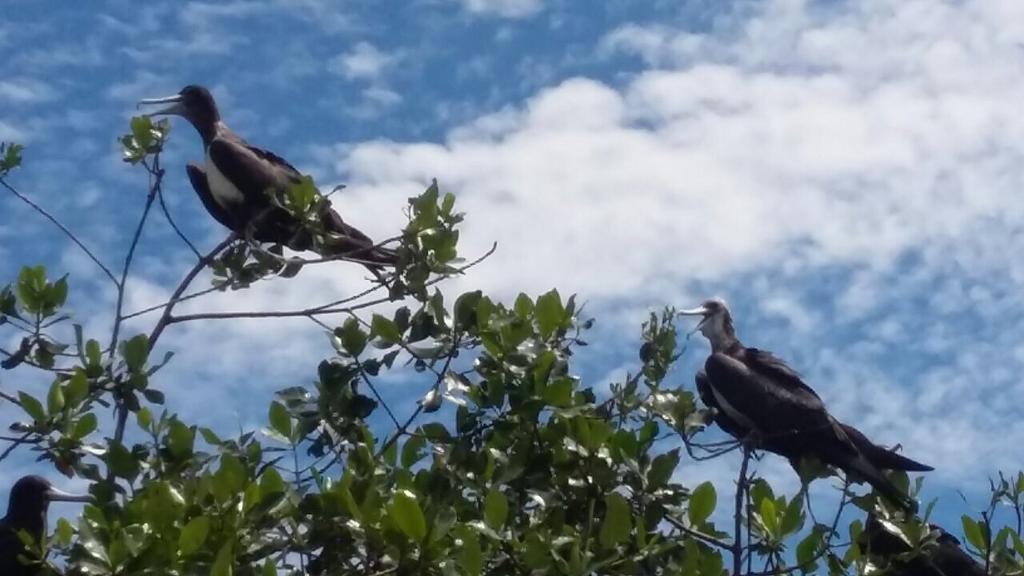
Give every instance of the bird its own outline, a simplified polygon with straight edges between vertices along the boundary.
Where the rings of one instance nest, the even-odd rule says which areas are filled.
[[[984,567],[961,548],[961,541],[937,524],[929,524],[930,534],[919,548],[915,549],[899,535],[897,526],[887,525],[879,520],[875,514],[869,514],[863,531],[857,540],[857,544],[863,554],[878,560],[887,567],[884,573],[893,576],[985,576]]]
[[[837,421],[842,430],[862,454],[878,469],[923,472],[932,471],[934,468],[901,455],[896,451],[873,443],[861,431],[850,425]],[[725,432],[738,439],[748,438],[752,432],[728,416],[717,402],[706,374],[701,370],[694,378],[699,397],[706,407],[714,409],[714,422]],[[785,434],[762,439],[759,448],[788,458],[792,466],[799,474],[801,454],[799,442],[793,441],[793,435]]]
[[[286,160],[270,151],[251,145],[231,130],[222,120],[216,102],[208,89],[198,85],[188,85],[172,96],[140,100],[139,105],[171,104],[147,116],[174,115],[185,118],[199,133],[204,147],[205,165],[187,163],[186,170],[189,180],[207,211],[222,225],[239,234],[257,241],[284,245],[298,252],[318,248],[322,256],[344,256],[361,262],[376,274],[385,266],[394,266],[398,259],[395,251],[377,245],[364,233],[345,222],[325,198],[320,197],[315,211],[325,233],[325,240],[316,247],[308,224],[285,208],[276,198],[294,186],[303,184],[305,177]]]
[[[18,535],[21,530],[27,533],[38,546],[47,533],[46,520],[49,503],[54,501],[87,502],[91,497],[70,494],[53,487],[49,481],[39,475],[29,475],[21,478],[15,483],[10,492],[7,514],[0,520],[0,573],[4,576],[32,576],[40,572],[38,564],[33,565],[32,559],[35,555],[25,545]],[[18,560],[19,555],[29,563]]]
[[[874,444],[860,431],[839,421],[829,413],[820,397],[784,362],[767,351],[744,346],[736,336],[730,312],[724,300],[713,297],[695,308],[680,310],[679,315],[702,317],[698,328],[711,344],[711,353],[705,362],[704,371],[696,376],[698,392],[705,404],[717,410],[715,420],[725,432],[751,445],[786,457],[796,466],[803,457],[811,457],[843,470],[851,481],[866,481],[888,499],[906,510],[916,509],[916,503],[885,476],[882,469],[928,471],[932,468]]]

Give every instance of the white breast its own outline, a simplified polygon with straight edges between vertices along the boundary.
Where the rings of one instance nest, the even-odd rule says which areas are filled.
[[[219,205],[231,212],[233,208],[244,203],[244,196],[239,189],[218,170],[207,154],[205,172],[206,170],[207,182],[212,196]]]

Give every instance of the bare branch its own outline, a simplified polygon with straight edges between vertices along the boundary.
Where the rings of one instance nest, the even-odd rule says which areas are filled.
[[[120,284],[109,268],[101,262],[98,258],[80,239],[58,220],[44,209],[14,188],[0,177],[0,184],[13,194],[46,218],[58,228],[84,252],[106,275],[113,283],[116,288],[120,289]]]
[[[395,432],[382,446],[377,455],[383,454],[405,433],[425,407],[421,403],[403,424],[397,428]],[[436,387],[440,386],[445,375],[459,347],[459,341],[456,337],[444,365],[439,373],[433,386]]]
[[[197,258],[201,258],[201,255],[194,245],[177,226],[166,205],[162,191],[161,189],[157,195],[159,200],[159,204],[164,215],[171,227],[176,232],[180,239],[184,242]]]
[[[0,454],[0,461],[2,461],[10,455],[17,446],[28,443],[37,443],[28,439],[32,432],[27,432],[18,438],[7,440],[12,443]]]
[[[743,456],[741,465],[737,481],[737,485],[734,503],[735,508],[734,513],[734,538],[732,546],[733,562],[733,574],[737,575],[741,574],[742,568],[743,545],[742,542],[742,527],[744,495],[746,491],[747,477],[747,471],[751,454],[751,450],[748,446],[744,445],[742,450]]]
[[[155,156],[153,168],[147,167],[151,175],[151,184],[142,213],[126,254],[121,274],[115,311],[115,316],[111,339],[110,352],[111,358],[115,354],[117,341],[121,324],[123,320],[122,315],[123,304],[127,278],[139,240],[153,203],[160,190],[163,172],[159,167],[159,156]]]
[[[129,319],[149,313],[166,307],[170,305],[175,304],[202,296],[222,289],[218,286],[213,286],[187,295],[185,295],[173,300],[169,300],[160,304],[154,305],[131,313],[123,316],[123,320]]]
[[[175,305],[184,299],[182,295],[194,279],[210,262],[215,257],[229,245],[236,240],[238,234],[232,233],[198,261],[194,267],[190,270],[179,284],[164,307],[164,312],[149,336],[149,346],[152,351],[156,343],[166,326],[173,322],[171,314]]]
[[[279,311],[255,311],[199,313],[174,316],[167,314],[166,325],[198,320],[217,320],[245,318],[250,319],[305,317],[311,318],[316,316],[348,313],[392,301],[389,297],[383,297],[344,307],[333,307],[333,303],[299,310]],[[478,264],[492,254],[496,248],[496,242],[483,256],[458,269],[460,273]],[[425,287],[439,283],[450,276],[440,276],[425,283]],[[379,285],[366,294],[380,288]],[[345,299],[351,301],[352,297]]]

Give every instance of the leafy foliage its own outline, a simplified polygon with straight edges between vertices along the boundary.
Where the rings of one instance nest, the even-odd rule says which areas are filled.
[[[706,447],[698,443],[713,414],[698,407],[693,393],[670,378],[680,353],[672,308],[650,316],[641,328],[636,369],[604,390],[582,381],[572,365],[594,321],[583,316],[575,298],[552,291],[503,303],[476,289],[453,298],[437,284],[466,269],[457,249],[462,214],[455,211],[455,197],[432,183],[423,194],[408,200],[406,228],[395,235],[399,265],[369,290],[347,299],[281,315],[314,317],[344,311],[343,320],[325,330],[327,341],[312,384],[281,389],[269,402],[266,427],[227,439],[162,408],[168,384],[157,373],[172,357],[152,357],[162,331],[175,322],[225,320],[247,314],[174,316],[173,306],[210,290],[185,295],[190,282],[204,268],[214,272],[214,290],[243,290],[254,282],[294,276],[312,262],[233,236],[200,261],[179,287],[150,332],[121,337],[119,308],[109,346],[89,337],[66,310],[69,277],[51,278],[43,266],[25,267],[14,281],[0,290],[0,324],[21,333],[19,349],[4,354],[3,369],[41,370],[53,375],[47,390],[3,395],[24,413],[10,428],[21,436],[12,448],[26,447],[64,473],[88,478],[93,499],[74,524],[61,519],[48,545],[61,562],[47,564],[49,572],[69,574],[433,574],[446,576],[492,574],[600,574],[703,575],[776,573],[879,574],[935,547],[938,537],[923,518],[906,518],[870,496],[853,497],[844,483],[839,511],[827,524],[815,519],[805,492],[778,495],[764,478],[741,475],[733,509],[724,506],[733,487],[705,482],[686,486]],[[996,574],[1021,574],[1024,475],[993,482],[991,506],[978,518],[963,516],[966,547]],[[143,166],[159,186],[159,156],[170,126],[144,117],[131,120],[131,132],[121,139],[126,162]],[[874,515],[907,549],[884,557],[838,541],[860,542],[864,526],[858,518],[839,530],[842,508],[851,502]],[[317,244],[325,200],[309,179],[278,197],[280,206],[304,218]],[[397,376],[423,396],[409,414],[398,414],[376,391],[380,378]],[[20,164],[20,146],[0,147],[0,178]],[[119,424],[112,437],[100,437],[99,422],[111,408]],[[1016,527],[995,522],[996,507],[1015,511]],[[374,312],[373,305],[390,301],[398,305],[391,313]]]

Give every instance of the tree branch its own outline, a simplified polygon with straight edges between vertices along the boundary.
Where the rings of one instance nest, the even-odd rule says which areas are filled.
[[[741,574],[743,549],[742,538],[742,523],[744,507],[743,506],[747,480],[747,473],[751,452],[748,446],[744,445],[742,450],[743,456],[737,482],[737,487],[734,502],[734,540],[732,544],[733,564],[733,574],[737,575]]]
[[[195,278],[209,263],[212,259],[234,241],[237,237],[237,233],[232,233],[204,256],[200,258],[194,267],[190,270],[179,284],[168,301],[164,306],[163,314],[149,335],[149,348],[151,352],[164,329],[173,322],[171,314],[175,305],[179,302],[185,300],[182,295]]]
[[[73,233],[58,220],[44,209],[14,188],[0,177],[0,183],[9,191],[47,219],[59,229],[83,251],[106,275],[112,282],[116,288],[120,289],[120,285],[111,270],[99,260],[97,256]]]

